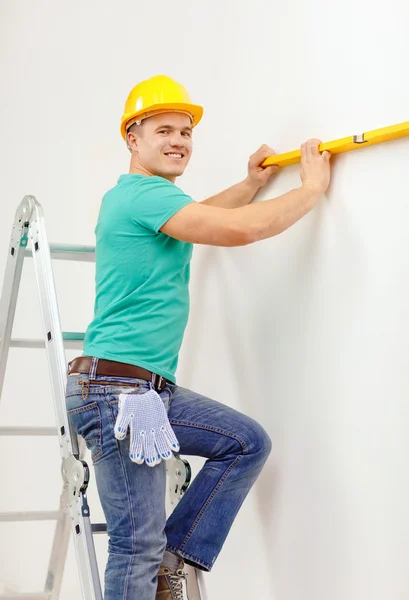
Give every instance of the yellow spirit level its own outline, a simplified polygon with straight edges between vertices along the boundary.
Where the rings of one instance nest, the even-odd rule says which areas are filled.
[[[409,121],[395,125],[340,139],[320,144],[319,149],[320,153],[326,150],[332,154],[336,154],[389,141],[407,136],[409,136]],[[300,162],[301,158],[301,150],[297,150],[269,157],[260,165],[264,167],[273,165],[277,165],[283,167]]]

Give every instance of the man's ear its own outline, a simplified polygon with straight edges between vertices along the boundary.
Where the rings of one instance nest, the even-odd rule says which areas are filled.
[[[131,152],[136,149],[137,149],[138,145],[137,137],[135,133],[131,131],[129,131],[126,136],[126,140],[127,146],[130,152]]]

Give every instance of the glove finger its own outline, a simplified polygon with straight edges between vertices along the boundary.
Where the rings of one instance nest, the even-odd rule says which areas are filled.
[[[145,439],[146,447],[146,462],[149,466],[153,467],[162,461],[158,453],[155,446],[155,430],[151,429],[147,434]]]
[[[134,419],[131,419],[130,426],[130,453],[129,455],[132,461],[138,464],[142,464],[145,459],[144,444],[144,431],[138,431],[135,425]]]
[[[172,452],[179,452],[180,449],[180,445],[178,440],[169,422],[167,424],[163,425],[160,429],[167,441],[167,443]]]
[[[168,451],[166,447],[167,446],[174,452],[178,452],[180,449],[180,445],[170,424],[165,406],[159,395],[155,391],[155,400],[157,400],[155,405],[157,424],[162,423],[159,429],[157,429],[156,433],[158,444],[158,449],[161,456],[166,459],[165,457],[170,458],[171,455],[168,455]],[[164,451],[165,456],[162,455]]]
[[[126,395],[122,394],[119,397],[119,408],[117,417],[114,428],[114,433],[115,437],[119,440],[123,440],[126,436],[128,427],[130,420],[130,413],[126,411]]]
[[[171,458],[172,454],[168,447],[168,443],[166,438],[161,430],[160,430],[156,433],[155,440],[155,444],[159,454],[160,455],[162,459],[167,460]]]
[[[138,435],[131,441],[130,453],[130,457],[132,461],[138,464],[142,464],[145,460],[145,457],[143,444],[143,440],[142,436]]]

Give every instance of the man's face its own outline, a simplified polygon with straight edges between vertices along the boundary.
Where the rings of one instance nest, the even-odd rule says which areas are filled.
[[[136,147],[133,143],[132,153],[136,152],[138,160],[142,166],[154,175],[158,175],[173,181],[178,176],[182,175],[190,159],[192,151],[192,130],[191,121],[188,115],[181,113],[163,113],[145,119],[137,129],[136,138]]]

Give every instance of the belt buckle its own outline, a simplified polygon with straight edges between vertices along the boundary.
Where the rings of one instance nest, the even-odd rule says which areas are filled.
[[[165,378],[154,373],[152,378],[154,386],[158,389],[160,389],[163,381],[164,381]]]

